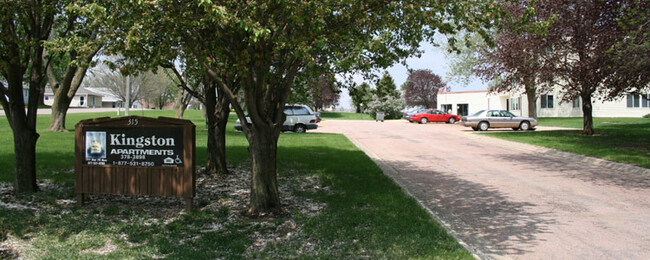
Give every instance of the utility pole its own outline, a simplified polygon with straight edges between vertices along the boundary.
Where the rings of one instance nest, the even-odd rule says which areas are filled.
[[[125,116],[129,116],[129,112],[130,96],[130,77],[128,74],[126,77],[126,94],[125,111]]]

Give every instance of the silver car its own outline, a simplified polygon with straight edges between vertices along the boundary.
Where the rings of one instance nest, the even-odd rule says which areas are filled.
[[[404,119],[408,121],[410,121],[410,118],[415,115],[419,113],[423,113],[427,111],[427,109],[420,108],[416,108],[414,109],[408,110],[404,113],[403,118]]]
[[[539,124],[535,118],[517,116],[506,110],[482,110],[469,116],[463,116],[461,119],[461,125],[469,127],[476,131],[485,131],[491,128],[511,128],[514,130],[533,130]]]
[[[317,124],[318,121],[316,113],[311,110],[308,106],[304,105],[285,105],[284,114],[285,112],[286,118],[282,127],[282,131],[292,131],[298,133],[303,133],[310,129],[317,129],[318,125]],[[242,131],[241,121],[238,118],[234,127],[237,131]],[[248,124],[252,124],[250,119],[247,115],[246,119]]]

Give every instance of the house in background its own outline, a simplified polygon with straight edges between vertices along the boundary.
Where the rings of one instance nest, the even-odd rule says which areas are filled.
[[[487,91],[463,91],[459,92],[442,92],[438,94],[438,109],[462,116],[475,113],[481,110],[490,109],[507,110],[516,115],[524,116],[528,116],[528,102],[525,94],[521,93],[517,94],[509,93],[490,93]],[[611,101],[604,101],[594,98],[593,103],[593,117],[642,117],[650,113],[650,94],[629,94],[625,96]],[[579,98],[568,102],[561,102],[559,90],[540,94],[537,100],[537,113],[538,117],[583,117],[581,101]]]
[[[100,107],[107,108],[115,108],[121,105],[123,101],[119,96],[114,94],[110,89],[106,88],[85,88],[85,89],[93,92],[102,96],[101,105]]]
[[[75,94],[70,104],[70,107],[93,108],[102,107],[103,95],[94,91],[91,89],[80,87]],[[54,94],[51,88],[46,87],[44,95],[44,104],[50,106],[54,103]]]

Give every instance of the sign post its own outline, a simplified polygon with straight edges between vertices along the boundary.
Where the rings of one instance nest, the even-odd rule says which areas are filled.
[[[134,116],[117,118],[98,118],[80,121],[75,128],[75,190],[79,204],[83,205],[86,194],[112,194],[135,195],[172,196],[182,197],[186,198],[186,209],[190,210],[192,206],[192,200],[195,195],[195,125],[187,120],[159,117],[158,119]]]

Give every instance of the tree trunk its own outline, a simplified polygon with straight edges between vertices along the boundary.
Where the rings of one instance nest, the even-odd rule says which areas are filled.
[[[185,98],[185,92],[181,87],[178,92],[176,97],[175,112],[175,117],[179,119],[182,119],[184,115],[185,110],[187,109],[188,103],[188,101],[192,98]]]
[[[251,134],[249,151],[252,157],[252,176],[251,187],[250,204],[248,213],[253,216],[265,212],[273,212],[277,213],[281,212],[281,207],[277,181],[276,164],[277,142],[279,135],[279,127],[277,130],[267,125],[255,125],[252,130],[253,134]]]
[[[9,86],[8,92],[9,102],[9,107],[5,108],[5,111],[13,132],[15,162],[14,173],[14,192],[18,194],[38,191],[36,179],[35,153],[36,143],[39,136],[35,129],[35,118],[30,118],[30,114],[35,116],[35,112],[25,113],[25,104],[23,100],[22,75],[22,71],[11,71],[15,74],[10,74],[7,79]],[[29,97],[33,102],[38,96],[37,89],[35,89],[36,84],[30,84]],[[33,104],[29,104],[30,109],[35,109],[36,105],[35,101]]]
[[[226,152],[225,133],[229,113],[223,113],[229,106],[229,104],[221,94],[219,98],[216,97],[216,89],[214,85],[210,83],[211,87],[206,87],[205,93],[206,97],[205,103],[206,111],[206,116],[208,131],[206,167],[206,173],[211,174],[219,174],[217,173],[227,174],[228,172],[225,153]],[[223,108],[225,105],[226,109]]]
[[[65,127],[65,122],[67,113],[71,100],[67,97],[66,93],[60,93],[57,95],[55,95],[55,98],[51,108],[52,109],[51,120],[49,130],[57,132],[67,132],[67,129]]]
[[[17,131],[14,131],[14,141],[15,163],[15,175],[14,192],[19,193],[36,192],[38,189],[36,178],[35,154],[37,140],[39,136],[35,131],[26,129],[24,126],[19,126],[21,122],[15,122],[16,128]]]
[[[528,116],[536,119],[538,118],[537,114],[537,110],[536,101],[537,100],[536,95],[536,89],[534,83],[535,82],[527,81],[525,84],[525,89],[527,98],[528,108]]]
[[[583,130],[582,134],[585,135],[592,135],[594,134],[593,123],[593,117],[592,112],[593,108],[592,105],[591,94],[587,94],[583,93],[581,95],[582,102],[583,118]]]
[[[182,119],[187,108],[187,105],[180,104],[182,105],[178,105],[175,112],[175,118],[180,119]]]

